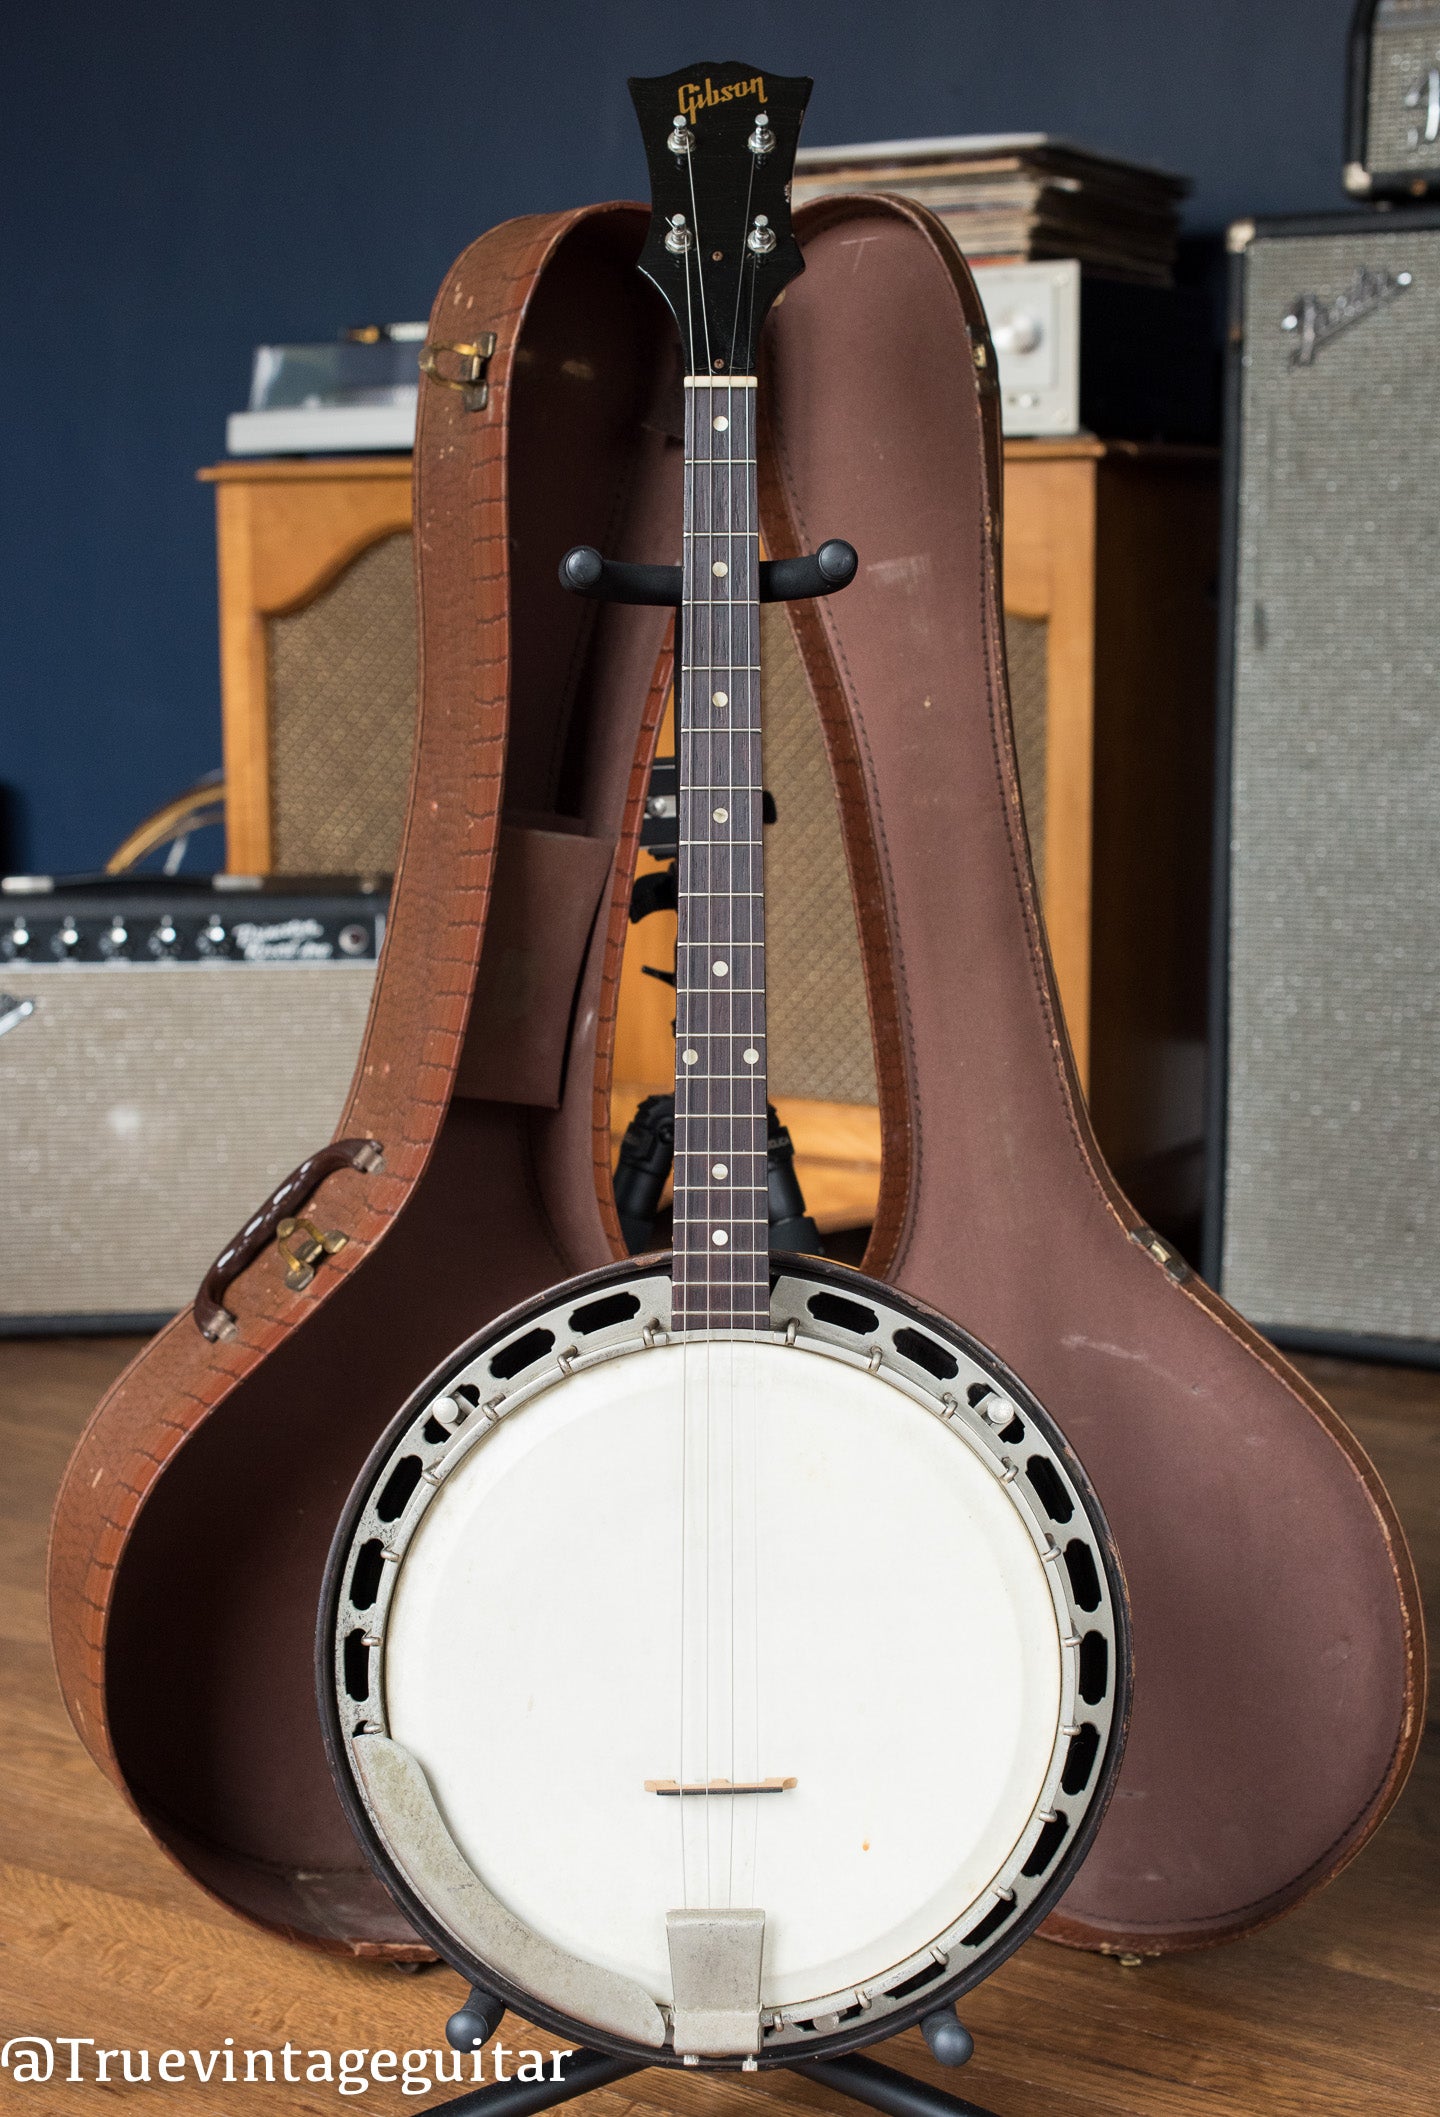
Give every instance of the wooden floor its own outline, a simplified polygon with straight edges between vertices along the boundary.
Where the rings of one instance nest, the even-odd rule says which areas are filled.
[[[159,1854],[80,1749],[63,1714],[51,1672],[41,1588],[46,1515],[67,1451],[95,1398],[132,1348],[124,1341],[0,1342],[0,1862],[0,2036],[92,2037],[103,2048],[200,2050],[255,2047],[414,2049],[442,2043],[442,2021],[463,1994],[448,1971],[414,1975],[320,1957],[254,1933],[208,1901]],[[1005,2117],[1353,2117],[1433,2117],[1440,2104],[1440,1729],[1435,1727],[1404,1800],[1372,1845],[1334,1885],[1271,1930],[1239,1944],[1138,1968],[1030,1942],[964,2005],[978,2053],[962,2074],[941,2074],[913,2032],[877,2054],[961,2092]],[[1314,1361],[1306,1363],[1378,1460],[1408,1525],[1431,1606],[1432,1637],[1440,1637],[1440,1377]],[[441,2098],[380,2084],[346,2098],[332,2085],[196,2084],[96,2085],[87,2049],[85,2085],[22,2085],[0,2070],[0,2111],[87,2115],[113,2108],[170,2113],[416,2111]],[[741,2117],[768,2098],[799,2114],[852,2106],[789,2074],[699,2079],[652,2071],[581,2104],[594,2117],[664,2111]],[[550,2045],[508,2020],[505,2046]]]

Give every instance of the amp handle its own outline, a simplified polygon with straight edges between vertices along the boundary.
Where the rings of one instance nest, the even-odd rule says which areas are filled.
[[[308,1157],[284,1180],[218,1256],[205,1275],[193,1305],[193,1317],[202,1336],[212,1342],[235,1336],[237,1328],[236,1318],[224,1305],[224,1296],[231,1282],[250,1266],[276,1236],[281,1222],[294,1215],[326,1177],[345,1167],[369,1174],[383,1167],[382,1143],[370,1138],[353,1138],[333,1142]]]

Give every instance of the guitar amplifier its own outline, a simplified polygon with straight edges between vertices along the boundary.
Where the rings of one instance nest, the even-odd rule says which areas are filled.
[[[1233,362],[1228,441],[1229,539],[1225,565],[1217,867],[1221,887],[1214,944],[1207,1274],[1235,1306],[1282,1344],[1440,1361],[1440,1049],[1434,1009],[1440,970],[1440,601],[1436,592],[1436,493],[1440,488],[1440,209],[1417,209],[1240,225],[1234,231]]]
[[[275,1185],[334,1131],[354,1071],[385,924],[387,893],[381,886],[218,877],[213,884],[149,879],[58,884],[10,876],[0,895],[0,1091],[7,1114],[0,1154],[0,1333],[152,1329],[191,1300],[207,1266]]]
[[[1088,431],[1108,437],[1211,444],[1216,439],[1220,365],[1213,342],[1210,297],[1197,288],[1135,284],[1083,270],[1077,260],[1052,259],[1004,264],[973,263],[973,277],[986,311],[997,363],[1005,439],[1060,437]]]
[[[1355,197],[1425,197],[1440,187],[1440,0],[1359,0],[1351,29],[1344,185]]]

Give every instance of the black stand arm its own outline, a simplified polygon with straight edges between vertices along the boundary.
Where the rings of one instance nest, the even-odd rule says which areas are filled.
[[[992,2117],[978,2105],[857,2054],[829,2060],[799,2061],[787,2070],[816,2080],[851,2099],[896,2117]]]
[[[681,567],[609,561],[590,546],[572,547],[561,562],[559,574],[562,585],[572,592],[595,599],[628,604],[679,607],[683,599]],[[831,594],[851,583],[858,568],[858,557],[852,545],[836,538],[823,543],[815,554],[798,558],[761,562],[759,569],[759,599],[762,603],[806,599]]]
[[[431,2107],[430,2117],[527,2117],[646,2069],[646,2060],[615,2057],[582,2049],[565,2054],[544,2080],[505,2080],[493,2082]],[[992,2117],[980,2106],[857,2054],[828,2060],[796,2060],[787,2070],[809,2077],[855,2101],[896,2117]],[[503,2000],[477,1986],[447,2024],[447,2039],[456,2050],[479,2048],[494,2036],[505,2011]],[[951,2007],[939,2009],[924,2019],[921,2026],[933,2055],[948,2067],[966,2063],[974,2043]]]
[[[526,2117],[645,2069],[645,2062],[578,2049],[561,2059],[559,2080],[526,2081],[508,2080],[479,2087],[430,2108],[429,2117]],[[801,2061],[786,2069],[811,2078],[846,2097],[896,2117],[992,2117],[980,2106],[859,2055],[826,2060]]]
[[[560,2062],[561,2078],[530,2081],[506,2080],[479,2087],[443,2103],[430,2106],[429,2117],[525,2117],[606,2086],[626,2076],[645,2069],[646,2062],[578,2049],[566,2055]]]

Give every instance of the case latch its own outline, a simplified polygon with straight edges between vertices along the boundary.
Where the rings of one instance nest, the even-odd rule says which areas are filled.
[[[293,1291],[303,1291],[314,1280],[316,1264],[325,1256],[337,1254],[346,1245],[348,1238],[339,1230],[323,1230],[308,1218],[288,1217],[279,1222],[276,1231],[278,1252],[286,1267],[284,1284]]]
[[[419,364],[421,371],[436,383],[462,392],[466,412],[484,409],[488,401],[488,365],[496,349],[498,336],[493,332],[484,332],[473,342],[428,344],[421,353]]]
[[[1130,1240],[1146,1251],[1175,1283],[1184,1283],[1190,1276],[1190,1268],[1178,1251],[1151,1228],[1143,1224],[1130,1230]]]

